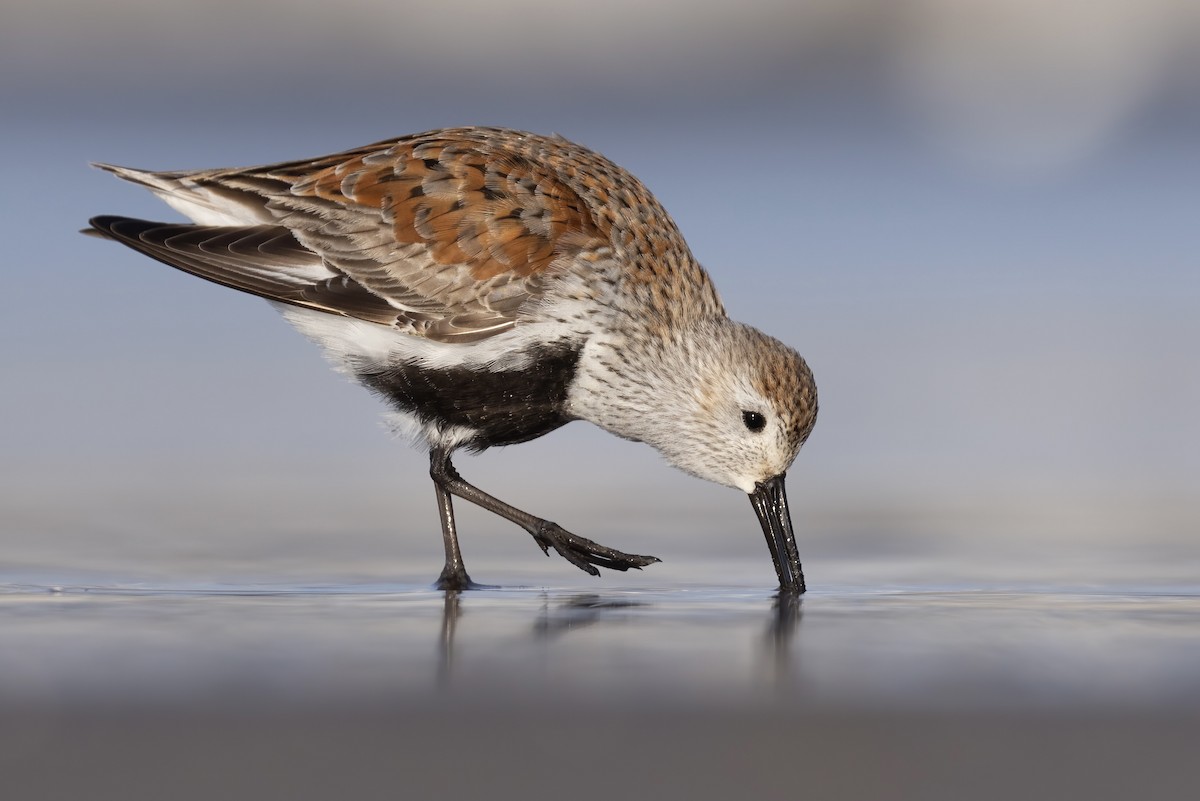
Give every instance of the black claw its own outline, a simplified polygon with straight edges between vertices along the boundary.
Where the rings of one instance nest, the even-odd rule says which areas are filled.
[[[531,533],[539,547],[548,555],[550,546],[561,556],[569,562],[590,575],[596,576],[600,575],[599,567],[623,572],[632,568],[638,569],[660,561],[657,557],[626,554],[571,533],[557,525],[548,521],[543,521]]]

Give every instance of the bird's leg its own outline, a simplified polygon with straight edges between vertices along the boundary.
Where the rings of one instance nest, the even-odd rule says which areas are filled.
[[[434,480],[445,551],[445,565],[434,587],[440,590],[463,590],[477,587],[466,572],[457,538],[451,495],[435,475]],[[434,472],[433,466],[438,458],[438,451],[434,450],[430,453],[431,463],[431,476]]]
[[[660,561],[657,557],[627,554],[573,534],[554,523],[534,516],[501,501],[464,480],[453,466],[448,451],[434,449],[431,453],[431,476],[441,490],[467,500],[524,528],[547,555],[551,547],[568,561],[591,575],[599,575],[598,566],[620,571],[642,567]],[[453,519],[450,515],[451,534],[447,538],[447,571],[451,568],[451,540],[457,555],[457,541],[453,537]],[[447,517],[443,515],[444,532]],[[461,570],[461,556],[457,556],[458,562]],[[449,498],[445,506],[449,510]]]

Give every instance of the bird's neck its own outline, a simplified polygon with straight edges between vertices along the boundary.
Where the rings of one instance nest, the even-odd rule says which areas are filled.
[[[701,367],[708,342],[732,322],[722,316],[664,336],[661,328],[640,326],[617,328],[590,336],[582,347],[574,376],[567,393],[566,412],[570,417],[589,421],[622,438],[654,444],[671,436],[671,430],[697,401],[702,383]]]

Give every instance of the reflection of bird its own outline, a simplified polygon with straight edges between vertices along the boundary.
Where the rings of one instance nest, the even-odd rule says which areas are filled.
[[[547,608],[543,616],[538,619],[534,627],[535,634],[540,637],[551,637],[572,629],[577,629],[599,622],[603,616],[611,617],[614,611],[625,611],[646,606],[644,601],[626,598],[613,598],[607,599],[591,593],[567,598],[553,610]]]
[[[771,659],[770,668],[774,682],[782,686],[792,677],[792,643],[802,618],[802,598],[796,593],[780,592],[774,600],[771,620],[766,633],[767,649]]]
[[[451,463],[452,452],[530,441],[576,418],[590,421],[617,435],[653,445],[674,465],[694,475],[749,492],[766,535],[783,589],[802,591],[804,586],[784,492],[783,476],[814,425],[818,402],[811,372],[798,354],[778,341],[727,317],[714,288],[665,210],[637,179],[607,159],[570,141],[499,129],[461,128],[409,136],[322,158],[247,169],[153,172],[101,165],[118,176],[147,187],[195,222],[180,225],[109,216],[92,219],[92,230],[188,273],[267,298],[299,329],[325,348],[335,364],[390,403],[398,427],[429,450],[446,552],[439,588],[471,587],[457,543],[451,496],[457,495],[522,526],[547,553],[550,547],[593,576],[598,566],[624,570],[658,561],[606,548],[504,503],[463,480]]]

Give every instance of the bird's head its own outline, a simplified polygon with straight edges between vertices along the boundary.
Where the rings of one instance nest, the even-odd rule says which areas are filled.
[[[817,415],[817,392],[812,373],[803,359],[793,349],[753,328],[735,322],[704,329],[669,357],[680,374],[676,390],[685,396],[665,412],[671,424],[661,441],[652,442],[675,466],[694,475],[752,494],[760,484],[785,473],[811,432]]]
[[[646,442],[661,452],[671,464],[693,475],[748,493],[761,523],[784,591],[803,591],[804,585],[784,490],[784,476],[812,430],[817,416],[817,391],[811,370],[795,350],[751,327],[721,317],[673,333],[649,355],[638,359],[637,376],[617,390],[631,401],[618,417],[601,423],[615,433]]]

